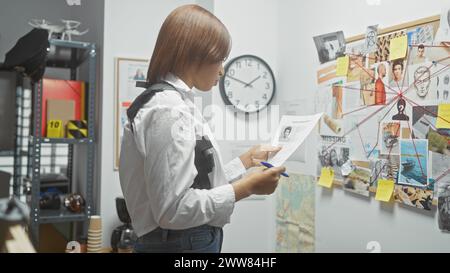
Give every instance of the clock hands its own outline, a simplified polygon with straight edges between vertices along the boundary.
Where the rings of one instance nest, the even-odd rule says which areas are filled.
[[[229,75],[226,75],[226,77],[228,77],[240,83],[244,84],[244,88],[249,87],[247,86],[252,87],[253,87],[252,84],[253,83],[259,79],[260,78],[262,77],[260,76],[259,76],[250,82],[248,83],[243,82],[245,81],[240,80]]]
[[[248,84],[243,81],[233,77],[229,75],[225,75],[228,77],[232,79],[245,85],[245,86]]]
[[[253,87],[252,84],[253,83],[259,79],[260,78],[262,77],[260,76],[259,76],[253,80],[249,83],[244,86],[244,88],[248,86]]]

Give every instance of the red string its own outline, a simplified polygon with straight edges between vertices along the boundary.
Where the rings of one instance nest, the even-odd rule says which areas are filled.
[[[416,146],[414,140],[411,133],[411,138],[415,151],[417,159],[419,163],[420,168],[421,168],[422,175],[423,177],[427,177],[424,173],[421,162],[419,158],[419,157]],[[409,124],[409,122],[407,122],[408,126],[409,129],[412,134],[412,132],[412,130]]]

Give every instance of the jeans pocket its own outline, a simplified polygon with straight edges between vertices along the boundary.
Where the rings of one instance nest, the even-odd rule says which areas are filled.
[[[204,253],[214,253],[219,252],[220,248],[219,243],[220,241],[218,237],[219,233],[214,230],[204,230],[204,231],[192,234],[189,239],[190,243],[190,249],[185,250],[185,252]]]
[[[180,243],[174,242],[162,242],[158,243],[136,243],[134,246],[134,252],[137,253],[177,253],[182,252],[182,247]]]

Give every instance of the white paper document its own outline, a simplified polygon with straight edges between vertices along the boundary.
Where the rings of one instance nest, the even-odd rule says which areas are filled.
[[[323,114],[323,113],[307,116],[294,116],[286,115],[282,116],[281,120],[276,132],[272,140],[272,146],[281,146],[282,148],[279,152],[274,155],[268,162],[275,166],[281,166],[298,148],[305,140],[316,126]]]

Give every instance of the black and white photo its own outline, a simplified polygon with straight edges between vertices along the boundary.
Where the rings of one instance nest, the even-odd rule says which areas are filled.
[[[335,32],[317,36],[314,37],[314,40],[318,54],[319,58],[321,64],[326,63],[335,60],[339,57],[343,57],[345,53],[346,45],[344,34],[341,30],[337,32]]]

